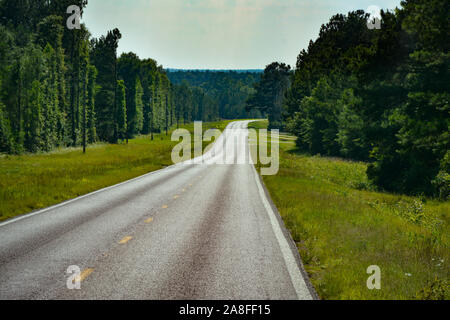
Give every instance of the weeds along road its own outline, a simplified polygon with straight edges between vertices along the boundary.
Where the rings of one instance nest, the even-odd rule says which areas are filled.
[[[247,121],[232,122],[204,157],[169,167],[105,189],[0,224],[0,299],[311,299],[315,296],[306,279],[295,247],[265,192],[253,164],[212,164],[214,159],[225,155],[235,160],[249,158]],[[67,284],[69,278],[68,267],[73,265],[81,268],[79,276],[81,289],[68,289]],[[234,146],[226,143],[230,138],[237,142]]]

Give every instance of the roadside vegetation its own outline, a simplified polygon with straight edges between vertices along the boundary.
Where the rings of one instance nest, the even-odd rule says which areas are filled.
[[[16,154],[50,151],[63,147],[76,147],[99,143],[118,143],[141,135],[164,132],[170,127],[198,120],[212,122],[223,118],[260,117],[260,111],[245,112],[246,97],[254,90],[250,87],[259,79],[259,73],[217,72],[170,72],[173,82],[169,78],[164,68],[154,58],[142,59],[132,52],[118,54],[117,49],[123,35],[116,27],[97,38],[90,35],[89,26],[82,23],[79,30],[67,28],[67,7],[77,5],[81,10],[81,17],[88,4],[88,0],[18,1],[0,1],[0,153]]]
[[[0,155],[0,221],[38,209],[47,207],[78,196],[118,183],[167,166],[172,165],[171,158],[172,149],[178,142],[171,141],[171,131],[167,136],[163,133],[155,134],[153,142],[147,134],[130,140],[128,144],[114,144],[99,143],[89,147],[86,154],[82,153],[82,148],[61,148],[48,153],[16,155]],[[203,130],[216,128],[222,131],[230,121],[222,121],[218,122],[203,123]],[[193,132],[194,124],[189,124],[181,127]]]
[[[395,10],[381,10],[380,28],[368,28],[369,14],[361,10],[335,15],[322,25],[316,39],[312,39],[307,48],[300,50],[294,70],[282,63],[274,62],[267,66],[247,104],[248,110],[255,109],[267,113],[270,127],[285,130],[298,137],[296,146],[304,152],[368,162],[367,175],[373,184],[386,191],[416,196],[423,195],[450,199],[450,106],[449,102],[450,94],[450,31],[448,21],[449,1],[423,0],[403,0]]]
[[[449,222],[450,202],[437,200],[425,197],[414,197],[377,191],[366,175],[367,163],[357,162],[328,157],[314,156],[299,152],[292,138],[280,135],[280,169],[278,175],[262,177],[287,227],[296,243],[306,269],[315,288],[322,299],[450,299],[449,287],[450,271],[448,264],[450,256]],[[369,275],[366,271],[371,264],[381,267],[381,290],[369,290],[365,284]],[[256,122],[248,126],[257,129],[267,127],[267,122]]]

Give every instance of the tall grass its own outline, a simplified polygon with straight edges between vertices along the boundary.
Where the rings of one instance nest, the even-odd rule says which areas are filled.
[[[277,175],[262,177],[286,225],[296,242],[306,269],[316,290],[323,299],[449,299],[449,270],[448,265],[450,256],[449,245],[449,224],[450,202],[441,202],[431,199],[377,192],[367,179],[365,163],[346,161],[340,159],[311,156],[299,153],[293,143],[280,143],[280,170]],[[369,275],[365,272],[370,265],[378,265],[381,269],[381,290],[369,290],[365,284]]]
[[[83,154],[81,148],[69,148],[57,150],[50,153],[13,156],[4,155],[0,157],[0,221],[25,213],[52,205],[141,175],[171,165],[171,155],[172,149],[178,142],[171,141],[170,131],[168,137],[164,133],[156,134],[152,142],[149,136],[141,136],[130,140],[128,144],[97,144],[88,147],[87,153]],[[203,123],[203,129],[216,128],[223,130],[229,121]],[[183,127],[193,132],[193,123]]]

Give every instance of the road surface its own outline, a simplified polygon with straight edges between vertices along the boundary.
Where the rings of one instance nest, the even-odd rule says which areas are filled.
[[[296,249],[277,212],[268,198],[253,165],[248,164],[213,164],[200,161],[225,155],[235,159],[248,157],[247,121],[232,122],[207,154],[192,161],[172,166],[90,194],[0,224],[0,299],[256,299],[260,300],[283,299],[312,299],[315,295],[304,275]],[[69,266],[79,266],[81,289],[68,289],[67,282],[71,274],[67,272]],[[231,139],[238,142],[231,149],[226,142]]]

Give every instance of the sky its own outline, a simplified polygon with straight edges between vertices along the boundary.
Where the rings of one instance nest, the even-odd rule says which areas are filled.
[[[302,49],[306,49],[310,40],[317,37],[322,24],[327,22],[332,15],[359,9],[365,10],[374,5],[384,9],[393,9],[400,6],[400,0],[89,0],[82,19],[94,37],[105,35],[107,31],[118,27],[122,34],[122,38],[119,43],[119,53],[133,51],[141,58],[152,58],[166,68],[195,69],[262,69],[273,61],[284,62],[294,67],[297,56]]]

